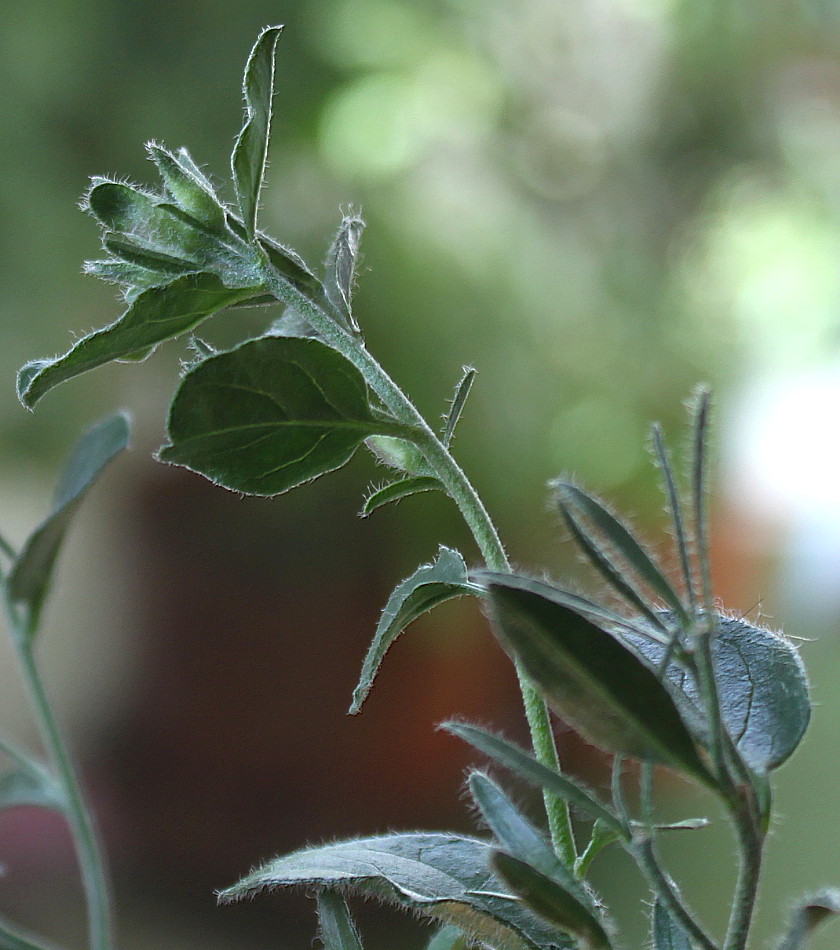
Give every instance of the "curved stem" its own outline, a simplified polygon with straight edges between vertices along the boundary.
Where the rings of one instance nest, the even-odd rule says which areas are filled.
[[[267,259],[262,260],[262,270],[266,288],[276,299],[294,306],[326,340],[361,372],[367,383],[395,418],[414,430],[414,441],[462,514],[489,569],[507,572],[510,568],[509,561],[494,524],[476,491],[443,442],[408,398],[367,350],[357,336],[331,318],[312,301],[283,279]],[[535,755],[543,765],[558,771],[559,762],[547,708],[517,662],[516,669]],[[568,807],[565,802],[545,791],[544,798],[549,828],[554,846],[562,860],[571,867],[577,858]]]
[[[65,797],[65,816],[73,838],[87,901],[89,934],[91,950],[107,950],[111,945],[111,906],[108,880],[100,847],[92,820],[84,801],[78,780],[52,712],[31,648],[31,637],[18,636],[18,650],[22,671],[37,722],[59,783]]]
[[[723,950],[745,950],[757,894],[763,853],[763,835],[757,828],[754,821],[754,809],[749,801],[744,800],[742,812],[736,818],[739,848],[739,870],[725,944]]]

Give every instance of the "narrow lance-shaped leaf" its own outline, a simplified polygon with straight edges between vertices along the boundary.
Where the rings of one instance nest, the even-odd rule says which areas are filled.
[[[342,319],[355,331],[359,332],[359,326],[352,313],[352,299],[358,262],[361,236],[365,226],[363,221],[358,215],[350,214],[343,219],[326,257],[324,288],[328,299]]]
[[[259,198],[265,172],[271,124],[276,45],[283,27],[278,26],[265,29],[258,38],[249,57],[244,74],[243,89],[245,104],[245,121],[235,144],[231,160],[234,183],[240,210],[248,237],[253,240],[256,230],[256,222]]]
[[[425,950],[467,950],[467,941],[462,932],[456,927],[448,925],[442,928],[435,934],[430,939],[426,945]]]
[[[562,863],[549,843],[518,810],[499,787],[481,772],[473,772],[469,779],[470,792],[485,822],[503,849],[553,880],[590,913],[595,912],[596,906],[590,895],[569,869]]]
[[[454,597],[477,593],[477,589],[469,583],[465,564],[459,552],[440,545],[437,559],[431,564],[423,565],[395,588],[386,604],[364,661],[359,681],[354,691],[350,713],[354,714],[359,711],[371,687],[375,676],[386,652],[404,629],[417,618],[439,604]]]
[[[150,142],[146,145],[151,159],[157,167],[166,188],[175,203],[183,210],[212,229],[223,232],[225,228],[225,211],[209,181],[197,168],[185,149],[181,149],[176,155],[156,143]]]
[[[687,934],[680,924],[676,922],[661,901],[657,899],[654,904],[651,921],[652,950],[693,950],[692,944]]]
[[[553,587],[530,579],[501,574],[485,574],[490,618],[495,634],[508,653],[515,657],[558,715],[599,748],[649,761],[658,761],[688,773],[713,789],[717,787],[715,780],[701,760],[671,695],[649,667],[611,634],[553,598]]]
[[[442,437],[443,444],[448,446],[451,441],[455,428],[459,420],[477,374],[474,368],[465,366],[460,380],[455,389],[449,409],[444,418]]]
[[[723,724],[747,765],[756,772],[762,773],[780,766],[798,746],[810,722],[811,708],[804,666],[796,648],[781,635],[738,619],[716,616],[716,634],[711,641],[711,652]],[[696,680],[687,669],[673,662],[667,668],[667,679],[677,689],[672,693],[683,711],[683,719],[691,724],[698,740],[705,745],[709,740],[705,709]],[[624,631],[622,636],[657,669],[661,665],[664,648],[629,631]]]
[[[434,490],[445,491],[441,482],[433,476],[412,476],[392,482],[372,491],[365,499],[360,515],[364,517],[368,516],[375,510],[385,505],[396,502],[411,495]]]
[[[609,939],[600,921],[570,893],[554,880],[523,861],[502,851],[497,851],[492,854],[491,864],[496,874],[531,910],[559,929],[574,936],[581,947],[591,950],[608,950],[611,946]]]
[[[486,731],[466,723],[451,721],[440,724],[440,728],[460,738],[538,788],[544,789],[574,805],[590,817],[610,828],[622,839],[626,837],[626,832],[619,820],[594,794],[579,783],[548,768],[516,746]]]
[[[363,950],[360,940],[345,901],[341,895],[333,891],[323,890],[319,892],[317,900],[320,935],[324,950]]]
[[[266,496],[276,495],[346,464],[362,440],[374,433],[413,434],[410,430],[371,408],[366,383],[357,369],[340,354],[319,340],[267,336],[253,340],[201,362],[185,375],[170,407],[168,430],[170,443],[159,450],[159,459],[188,468],[231,490]]]
[[[656,593],[677,615],[683,624],[688,624],[689,620],[681,600],[655,563],[628,529],[600,503],[575,486],[561,481],[554,481],[553,486],[557,502],[568,516],[575,508],[588,519],[604,539],[609,548],[616,552],[638,577]]]
[[[24,406],[31,409],[45,393],[59,384],[111,361],[131,359],[137,354],[150,352],[155,346],[190,330],[211,314],[253,296],[258,288],[226,288],[218,276],[208,273],[181,276],[162,287],[151,288],[139,295],[124,314],[114,324],[83,337],[64,355],[55,359],[35,360],[23,366],[18,375],[18,396]]]
[[[778,946],[778,950],[802,950],[815,928],[823,922],[840,915],[840,891],[830,887],[797,902],[792,915],[788,930]]]
[[[489,868],[491,849],[484,841],[456,835],[416,833],[357,839],[299,851],[270,861],[218,895],[221,902],[235,901],[266,889],[293,886],[313,886],[335,888],[394,903],[417,914],[459,927],[471,940],[480,942],[495,950],[571,950],[572,942],[524,908],[516,897],[506,893]]]
[[[129,435],[129,416],[124,413],[117,413],[96,424],[81,439],[71,455],[57,486],[50,515],[30,536],[13,566],[8,578],[7,589],[10,601],[27,606],[29,616],[29,629],[33,635],[43,603],[48,591],[56,559],[69,524],[90,486],[108,463],[127,446]]]

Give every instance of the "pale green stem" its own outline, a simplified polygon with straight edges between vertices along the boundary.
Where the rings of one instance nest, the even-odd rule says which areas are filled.
[[[413,431],[413,440],[461,512],[489,569],[504,572],[510,571],[508,559],[495,527],[478,494],[447,448],[412,403],[363,345],[357,336],[344,328],[280,276],[268,261],[264,259],[262,266],[266,289],[279,300],[293,305],[329,343],[361,372],[367,383],[394,417]],[[543,765],[558,771],[559,762],[547,708],[517,663],[516,668],[535,755]],[[565,802],[546,792],[544,796],[547,817],[554,847],[564,862],[571,867],[577,857],[568,808]]]
[[[7,604],[7,615],[13,631],[13,637],[25,683],[36,720],[65,802],[65,817],[73,839],[86,898],[90,944],[91,950],[107,950],[111,945],[111,905],[108,881],[101,848],[73,766],[53,715],[33,654],[31,633]]]
[[[736,817],[739,846],[739,867],[735,893],[724,946],[724,950],[743,950],[746,946],[757,894],[763,854],[763,836],[756,826],[754,819],[754,810],[750,802],[744,801],[741,813]],[[746,794],[751,794],[751,788]]]

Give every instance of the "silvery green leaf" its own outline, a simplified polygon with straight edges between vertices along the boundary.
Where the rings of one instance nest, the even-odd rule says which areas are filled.
[[[492,849],[484,841],[452,834],[410,833],[357,839],[307,849],[273,859],[218,895],[221,902],[228,902],[255,895],[262,890],[293,886],[336,888],[387,901],[429,918],[459,927],[469,938],[497,950],[571,950],[571,941],[535,916],[501,885],[488,868]]]
[[[794,908],[787,932],[778,946],[778,950],[801,950],[816,927],[823,922],[840,914],[840,891],[832,888],[827,888],[798,901]]]
[[[485,775],[474,771],[469,778],[470,793],[488,827],[505,851],[529,865],[554,881],[583,906],[588,907],[590,912],[596,912],[596,905],[590,894],[569,869],[562,863],[551,845],[518,810],[498,786]]]
[[[558,480],[552,483],[557,503],[566,517],[573,517],[575,510],[586,518],[593,526],[603,539],[608,549],[615,553],[632,571],[672,609],[683,624],[688,625],[689,621],[686,611],[679,597],[654,561],[625,525],[621,522],[599,502],[575,486]]]
[[[23,405],[30,409],[49,390],[63,382],[113,360],[127,360],[150,351],[158,344],[188,331],[210,315],[254,295],[259,288],[248,287],[231,289],[225,286],[216,274],[202,273],[182,276],[161,287],[153,287],[140,294],[117,321],[78,340],[68,352],[60,357],[27,363],[18,373],[18,396]]]
[[[387,484],[373,491],[366,497],[360,514],[365,517],[370,515],[376,509],[414,494],[434,490],[445,491],[444,485],[434,476],[411,476]]]
[[[799,743],[809,723],[811,711],[806,674],[798,652],[790,642],[780,635],[737,619],[720,616],[717,620],[717,631],[711,642],[711,652],[723,723],[746,764],[755,771],[761,773],[778,767],[790,756]],[[695,679],[686,669],[672,662],[667,669],[667,679],[677,688],[672,694],[683,709],[685,721],[691,723],[699,741],[705,743],[709,740],[704,707]],[[656,668],[663,657],[662,646],[626,632],[623,636]]]
[[[266,331],[266,335],[305,338],[314,338],[321,339],[320,335],[305,319],[295,307],[287,306],[280,317],[273,321]]]
[[[442,434],[442,441],[447,447],[451,441],[455,428],[459,420],[477,374],[474,368],[465,365],[462,372],[462,376],[455,389],[448,411],[445,416]]]
[[[365,226],[363,220],[357,215],[351,214],[344,217],[328,252],[324,267],[325,271],[324,288],[328,299],[342,319],[352,329],[358,333],[359,327],[352,313],[352,298],[354,289],[361,237]]]
[[[511,743],[468,723],[449,721],[441,724],[440,728],[464,740],[500,764],[514,772],[536,787],[543,789],[568,802],[612,830],[622,839],[626,837],[625,830],[618,818],[587,789],[580,783],[556,772],[543,765],[530,755]]]
[[[517,659],[550,706],[579,733],[599,748],[631,757],[671,765],[716,790],[718,784],[700,758],[693,739],[669,691],[637,655],[610,633],[556,599],[553,587],[531,579],[504,574],[485,574],[490,621],[494,632],[507,652]]]
[[[324,950],[363,950],[360,940],[345,901],[338,893],[328,890],[321,890],[317,898],[320,936]]]
[[[610,950],[611,944],[603,925],[595,914],[553,878],[547,876],[525,862],[502,851],[495,851],[491,859],[491,865],[497,876],[536,914],[560,930],[573,936],[582,950]]]
[[[411,476],[430,477],[435,477],[434,473],[422,453],[415,444],[402,438],[387,436],[375,436],[365,441],[367,446],[377,459],[392,468]]]
[[[50,514],[29,537],[12,567],[7,580],[7,593],[11,602],[27,607],[31,635],[33,635],[42,606],[48,592],[56,560],[66,532],[71,520],[91,485],[107,464],[127,446],[129,435],[129,416],[124,413],[118,413],[97,423],[79,441],[70,457],[57,486]]]
[[[256,232],[256,222],[260,191],[262,187],[266,166],[271,124],[276,45],[283,27],[278,26],[264,29],[259,36],[252,50],[246,65],[243,82],[243,92],[245,103],[245,121],[235,144],[231,159],[233,178],[240,210],[248,238],[253,239]]]
[[[160,286],[170,281],[173,275],[167,274],[116,258],[86,261],[83,266],[83,272],[106,282],[121,285],[126,299],[133,300],[143,290],[155,286]]]
[[[151,142],[146,145],[151,159],[155,164],[162,178],[166,189],[175,204],[194,218],[214,230],[224,232],[225,228],[225,211],[210,182],[197,168],[185,148],[174,154],[156,143]]]
[[[460,553],[444,546],[440,546],[437,558],[433,563],[421,566],[408,578],[399,584],[392,593],[384,609],[362,667],[359,681],[354,691],[350,713],[357,714],[369,692],[378,669],[387,651],[403,630],[417,618],[442,602],[466,594],[473,594],[477,591],[468,581],[466,567]]]
[[[692,944],[688,936],[682,927],[671,915],[658,898],[654,904],[651,923],[652,950],[693,950]]]
[[[378,432],[409,432],[404,426],[372,409],[364,377],[345,357],[317,339],[265,336],[204,360],[185,375],[170,407],[168,426],[169,443],[159,450],[159,459],[188,468],[229,489],[249,494],[276,495],[346,464],[364,438]]]
[[[467,940],[458,928],[450,925],[442,927],[436,934],[434,934],[426,945],[425,950],[467,950]]]

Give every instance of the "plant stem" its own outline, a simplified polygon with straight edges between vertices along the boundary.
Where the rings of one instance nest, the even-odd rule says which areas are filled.
[[[360,339],[329,316],[316,304],[285,281],[267,259],[262,260],[262,270],[266,288],[276,299],[294,306],[326,340],[361,372],[367,383],[394,417],[414,431],[413,440],[461,512],[489,569],[506,572],[510,569],[509,561],[494,524],[476,491],[446,446],[408,398],[363,345]],[[535,756],[544,765],[558,771],[559,763],[548,711],[545,704],[530,684],[523,670],[515,663]],[[572,867],[577,857],[567,803],[545,791],[544,798],[549,828],[555,849],[566,865]]]
[[[33,653],[33,635],[7,605],[7,614],[13,627],[14,639],[23,676],[38,726],[64,798],[65,809],[64,814],[74,842],[87,904],[90,950],[107,950],[111,945],[111,901],[101,848],[74,769],[51,709]]]
[[[758,829],[755,823],[755,810],[751,803],[745,798],[740,812],[736,818],[739,848],[739,866],[737,882],[724,946],[724,950],[743,950],[746,946],[758,888],[763,852],[763,835]],[[752,788],[745,790],[746,795],[753,795]]]

